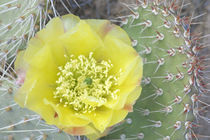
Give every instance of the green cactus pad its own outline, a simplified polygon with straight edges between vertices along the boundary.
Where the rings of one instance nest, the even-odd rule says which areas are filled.
[[[195,90],[192,89],[193,81],[190,69],[190,59],[191,61],[189,50],[191,46],[188,41],[189,37],[189,33],[184,28],[181,24],[181,19],[173,13],[173,9],[172,5],[165,5],[157,2],[151,3],[144,2],[132,5],[127,5],[131,10],[132,14],[128,20],[124,20],[123,28],[125,29],[133,41],[133,46],[143,58],[144,62],[144,76],[142,80],[142,85],[143,89],[140,97],[134,107],[133,112],[128,115],[126,120],[111,130],[110,134],[102,139],[109,140],[113,139],[130,140],[135,140],[139,139],[152,140],[180,140],[189,139],[193,134],[191,128],[193,118],[192,111],[192,102],[190,97]]]

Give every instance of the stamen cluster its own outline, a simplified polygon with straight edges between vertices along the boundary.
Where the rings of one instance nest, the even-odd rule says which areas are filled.
[[[98,107],[103,105],[110,99],[117,99],[117,93],[120,90],[116,88],[119,76],[109,74],[111,69],[112,69],[113,65],[110,60],[106,61],[103,60],[99,62],[93,58],[93,53],[91,52],[88,57],[83,56],[85,55],[80,55],[76,57],[72,55],[66,59],[70,60],[64,66],[58,67],[59,71],[57,74],[59,77],[56,83],[57,85],[56,90],[54,93],[54,98],[58,101],[58,105],[63,105],[64,107],[68,107],[72,108],[76,111],[82,113],[89,113],[93,111]]]

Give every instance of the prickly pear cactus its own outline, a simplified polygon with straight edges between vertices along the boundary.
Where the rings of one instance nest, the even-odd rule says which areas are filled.
[[[123,28],[127,31],[133,41],[133,46],[144,59],[144,77],[142,81],[143,90],[141,96],[133,108],[133,113],[130,113],[124,121],[117,125],[111,128],[109,135],[100,139],[105,140],[119,139],[122,140],[136,140],[140,139],[151,140],[187,140],[198,139],[202,136],[195,134],[193,129],[198,126],[196,120],[201,119],[210,121],[199,113],[210,106],[199,99],[206,91],[202,81],[198,75],[203,72],[202,60],[197,56],[198,52],[202,47],[199,43],[199,37],[192,37],[190,34],[190,21],[179,16],[180,12],[176,12],[177,7],[174,1],[168,1],[155,0],[152,2],[138,0],[136,4],[124,4],[130,9],[132,14],[127,18],[122,17]],[[28,40],[35,32],[34,27],[38,20],[40,30],[45,24],[46,16],[50,17],[46,11],[43,11],[43,1],[37,0],[12,0],[8,2],[7,0],[0,0],[0,41],[0,62],[2,65],[0,68],[0,139],[6,140],[49,139],[73,140],[76,139],[80,140],[87,138],[73,137],[61,131],[54,126],[46,125],[44,121],[39,116],[32,112],[21,108],[13,101],[13,94],[16,89],[15,78],[15,73],[12,68],[14,57],[19,48],[24,47]],[[52,9],[55,16],[58,15],[52,0],[46,0],[47,5],[52,5],[50,8],[46,7],[46,9]],[[202,102],[202,106],[198,105]]]
[[[144,76],[142,83],[143,90],[141,96],[133,108],[134,112],[129,114],[126,120],[112,129],[111,134],[103,139],[114,139],[129,140],[133,139],[158,140],[190,140],[197,137],[192,128],[192,127],[197,125],[192,121],[199,116],[199,111],[197,104],[199,101],[198,96],[205,91],[198,87],[202,87],[201,82],[196,76],[197,72],[200,70],[199,66],[199,58],[196,56],[199,49],[199,44],[190,35],[190,24],[188,24],[175,12],[176,6],[174,2],[159,1],[149,2],[145,0],[136,4],[126,5],[132,12],[128,19],[123,19],[123,27],[132,38],[134,47],[144,59]]]

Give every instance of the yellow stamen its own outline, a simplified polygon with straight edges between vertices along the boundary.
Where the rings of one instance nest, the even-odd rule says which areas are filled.
[[[62,67],[58,67],[59,71],[57,75],[59,76],[58,80],[56,81],[57,87],[54,93],[54,98],[59,102],[57,105],[61,104],[65,107],[70,107],[77,111],[81,113],[92,112],[98,107],[102,106],[106,103],[108,99],[117,99],[117,92],[119,92],[119,89],[116,89],[117,82],[119,77],[114,75],[110,75],[109,72],[113,66],[110,61],[105,61],[97,62],[93,57],[93,53],[91,52],[88,57],[81,55],[76,58],[74,55],[70,56],[69,61]]]

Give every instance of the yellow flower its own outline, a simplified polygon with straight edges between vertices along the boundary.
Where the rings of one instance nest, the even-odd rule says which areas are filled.
[[[21,86],[15,95],[15,100],[21,107],[25,107],[36,112],[45,120],[47,124],[54,125],[66,132],[73,135],[85,135],[94,140],[107,133],[110,127],[122,121],[128,113],[132,111],[132,107],[136,99],[140,96],[141,90],[140,83],[142,75],[142,60],[136,51],[132,48],[130,39],[126,33],[119,26],[111,24],[108,20],[97,20],[93,19],[87,20],[81,20],[72,14],[54,18],[47,24],[45,28],[38,32],[30,41],[26,50],[19,52],[15,64],[15,68],[18,76],[17,83]]]

